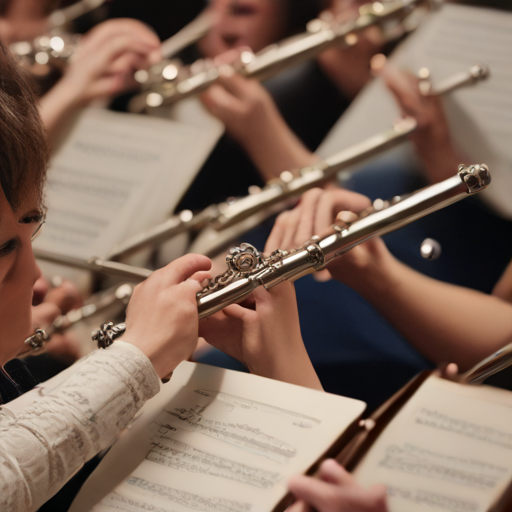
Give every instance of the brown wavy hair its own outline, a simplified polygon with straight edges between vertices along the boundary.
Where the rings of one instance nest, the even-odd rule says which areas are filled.
[[[24,194],[37,194],[42,200],[49,154],[46,131],[41,120],[38,109],[38,104],[31,79],[27,77],[4,46],[0,43],[0,185],[9,203],[14,211],[20,206]]]

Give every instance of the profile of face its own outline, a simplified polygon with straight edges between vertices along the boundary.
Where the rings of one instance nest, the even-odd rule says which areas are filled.
[[[23,348],[23,342],[31,333],[31,308],[34,284],[40,275],[40,270],[35,261],[31,243],[31,239],[41,222],[42,218],[42,211],[38,194],[28,194],[22,201],[19,207],[14,212],[0,187],[0,367],[17,356]]]
[[[218,21],[214,27],[199,43],[199,47],[204,57],[213,58],[231,49],[243,47],[250,47],[254,52],[258,52],[265,47],[285,37],[286,25],[286,8],[287,2],[283,0],[211,0],[210,9],[215,12]]]

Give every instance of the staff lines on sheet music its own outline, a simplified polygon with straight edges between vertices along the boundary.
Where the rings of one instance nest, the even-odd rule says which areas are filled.
[[[502,447],[507,449],[512,450],[512,433],[503,432],[488,426],[476,424],[476,423],[458,418],[452,417],[438,411],[422,408],[416,415],[414,420],[417,424],[428,427],[450,432],[459,435]]]
[[[297,449],[283,441],[265,433],[258,428],[247,424],[229,423],[212,420],[201,416],[204,406],[198,406],[193,409],[176,408],[172,411],[166,410],[167,414],[171,416],[171,421],[161,424],[160,433],[165,433],[162,429],[168,429],[172,432],[178,429],[199,433],[227,443],[249,452],[273,460],[282,464],[297,455]]]
[[[72,170],[60,165],[51,167],[48,177],[48,187],[57,192],[70,192],[84,194],[91,196],[97,199],[113,201],[122,204],[129,198],[131,189],[137,185],[137,181],[114,178],[110,178],[92,173]]]
[[[261,488],[271,488],[282,478],[281,474],[245,465],[235,461],[196,449],[185,443],[168,438],[164,441],[161,437],[162,444],[155,439],[154,446],[145,458],[150,461],[174,469],[191,473],[199,473],[231,480]]]
[[[400,471],[405,473],[448,482],[477,489],[494,489],[500,480],[500,476],[476,473],[471,471],[449,466],[440,462],[435,462],[419,455],[417,452],[408,450],[395,445],[391,445],[387,447],[386,452],[382,460],[380,461],[379,466],[391,470]],[[449,457],[444,457],[443,455],[430,452],[436,458],[446,459],[443,462],[448,462]],[[461,462],[461,459],[450,462]]]
[[[210,397],[213,396],[220,401],[224,402],[234,407],[238,407],[247,410],[255,410],[260,412],[264,412],[272,414],[277,414],[287,416],[291,416],[295,418],[301,418],[314,423],[318,425],[322,422],[319,419],[289,410],[279,407],[259,402],[229,394],[221,392],[198,389],[194,389],[194,392],[204,396]]]
[[[168,508],[164,509],[131,497],[124,496],[114,491],[101,500],[100,504],[107,507],[125,512],[177,512]],[[96,508],[92,511],[96,510]]]
[[[155,152],[150,152],[143,150],[133,149],[135,148],[128,149],[124,147],[106,146],[98,143],[86,142],[82,140],[77,140],[74,145],[74,147],[86,155],[90,156],[115,159],[120,160],[126,160],[132,162],[147,164],[148,163],[158,163],[160,160],[160,155]]]
[[[420,505],[426,505],[430,507],[457,512],[480,512],[480,507],[477,502],[464,500],[463,498],[445,495],[419,489],[409,489],[396,487],[387,485],[387,492],[388,496],[405,500],[412,501]]]
[[[178,504],[197,511],[204,512],[214,511],[217,512],[250,512],[252,505],[217,497],[207,497],[176,489],[163,485],[155,483],[133,476],[124,481],[127,485],[135,487],[150,494],[155,495],[164,500]]]
[[[84,223],[89,224],[96,228],[102,228],[106,226],[110,223],[110,220],[99,217],[92,217],[88,215],[84,215],[77,212],[62,209],[58,208],[51,208],[51,215],[52,219],[70,219],[79,220]]]

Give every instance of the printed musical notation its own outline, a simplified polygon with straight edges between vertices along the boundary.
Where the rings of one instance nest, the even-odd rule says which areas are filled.
[[[254,512],[273,509],[287,495],[287,480],[292,474],[306,473],[336,442],[344,431],[360,419],[365,404],[359,401],[246,374],[188,362],[184,362],[175,370],[171,382],[162,386],[161,392],[144,406],[140,417],[112,448],[81,490],[70,512],[145,512],[149,510],[156,512]]]
[[[156,484],[140,478],[131,477],[126,480],[125,485],[134,487],[149,498],[148,503],[138,499],[134,499],[116,492],[113,493],[103,500],[102,504],[114,509],[120,509],[127,512],[154,511],[170,512],[169,505],[176,506],[176,505],[202,512],[251,512],[252,506],[247,504],[215,497],[207,497],[179,490],[163,485]],[[166,504],[165,508],[155,507],[152,504],[156,497],[161,500]]]
[[[145,459],[167,467],[191,473],[197,473],[224,478],[262,488],[269,488],[281,479],[281,474],[249,466],[229,459],[196,449],[185,443],[163,437],[157,441]]]

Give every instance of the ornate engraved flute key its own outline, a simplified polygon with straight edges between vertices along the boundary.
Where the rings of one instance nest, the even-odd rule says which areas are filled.
[[[403,199],[397,198],[378,210],[374,206],[358,215],[350,214],[343,221],[339,221],[323,236],[315,237],[299,248],[291,251],[276,250],[267,258],[249,244],[242,244],[239,248],[232,249],[226,259],[228,268],[225,273],[211,280],[208,284],[198,295],[197,299],[200,319],[206,317],[233,303],[240,302],[259,286],[263,286],[268,289],[286,280],[294,281],[303,276],[323,268],[332,260],[372,237],[383,235],[406,225],[426,215],[483,190],[489,185],[491,178],[486,165],[476,165],[468,167],[461,165],[456,176],[418,191]]]
[[[350,45],[357,41],[356,34],[371,26],[388,22],[394,19],[399,21],[405,18],[418,6],[431,3],[426,0],[393,0],[389,1],[367,3],[360,8],[360,14],[357,19],[340,24],[334,20],[330,22],[318,19],[310,22],[306,33],[286,39],[263,50],[257,54],[243,52],[235,70],[245,76],[261,80],[266,80],[282,71],[315,57],[325,49],[342,43]],[[133,98],[129,106],[130,112],[139,112],[164,105],[169,105],[206,89],[219,78],[222,69],[206,62],[204,66],[197,72],[191,68],[176,70],[163,75],[165,80],[154,84],[144,93]]]

